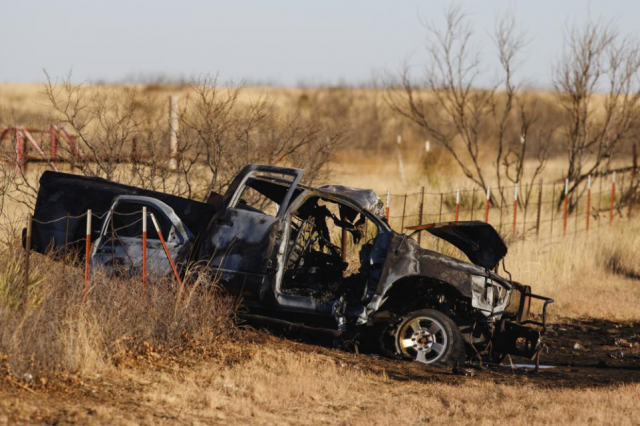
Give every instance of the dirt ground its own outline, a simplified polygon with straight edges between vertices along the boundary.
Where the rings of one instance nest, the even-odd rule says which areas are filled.
[[[298,424],[307,422],[308,418],[278,418],[268,411],[261,414],[258,394],[247,398],[256,402],[258,411],[245,414],[213,402],[210,410],[196,409],[190,404],[176,403],[176,398],[194,399],[192,392],[205,391],[214,386],[215,380],[199,382],[203,371],[212,371],[212,377],[225,377],[231,371],[248,368],[247,356],[203,357],[192,353],[177,357],[162,357],[154,356],[125,363],[113,374],[91,377],[69,377],[44,384],[27,380],[17,382],[6,377],[0,384],[0,424],[142,424],[246,424]],[[388,359],[374,354],[358,354],[333,348],[316,340],[283,338],[269,332],[248,330],[243,345],[250,353],[266,348],[272,353],[284,355],[285,362],[301,356],[319,357],[321,365],[333,364],[343,370],[349,371],[365,383],[373,377],[385,378],[380,384],[415,389],[445,385],[460,394],[463,401],[466,390],[478,388],[523,389],[530,393],[574,390],[596,393],[631,385],[626,391],[632,398],[640,383],[640,328],[636,323],[595,320],[587,321],[566,320],[555,324],[547,336],[549,351],[542,357],[542,365],[555,366],[535,373],[530,368],[513,368],[509,365],[469,368],[467,376],[447,370],[428,368],[416,363]],[[320,394],[305,403],[311,414],[320,408],[320,414],[313,417],[318,424],[350,424],[339,417],[322,417],[325,406],[317,401],[324,396]],[[610,418],[611,422],[632,424],[639,420],[637,409]],[[183,381],[196,384],[194,390],[187,386],[175,390],[176,384]],[[440,409],[451,412],[452,408],[444,404]],[[170,398],[162,393],[179,392]],[[157,386],[153,383],[166,382],[167,386]],[[465,422],[471,419],[452,417]],[[252,373],[257,381],[264,379]],[[514,364],[523,361],[513,359]]]

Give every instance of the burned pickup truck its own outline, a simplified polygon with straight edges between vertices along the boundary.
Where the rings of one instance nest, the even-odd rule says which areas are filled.
[[[142,253],[141,208],[157,220],[159,233],[150,228],[146,240],[148,276],[170,275],[170,257],[180,274],[193,265],[218,280],[225,290],[242,298],[251,317],[342,336],[357,336],[364,341],[373,342],[385,353],[435,365],[456,365],[482,353],[498,359],[507,353],[532,358],[540,351],[547,306],[552,300],[533,294],[529,287],[497,274],[498,266],[508,249],[493,227],[481,221],[439,223],[413,227],[411,235],[394,232],[386,221],[382,203],[374,191],[334,185],[313,188],[300,183],[304,170],[251,164],[240,171],[223,196],[212,192],[205,203],[98,179],[51,172],[42,175],[34,216],[32,248],[41,252],[84,243],[85,223],[84,212],[91,208],[95,217],[91,229],[91,268],[102,268],[121,274],[140,274]],[[455,246],[470,262],[422,248],[413,237],[418,232],[426,232]],[[545,302],[539,322],[529,318],[533,298]]]

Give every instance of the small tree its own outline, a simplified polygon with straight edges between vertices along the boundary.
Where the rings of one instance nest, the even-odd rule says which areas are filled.
[[[545,166],[549,137],[533,138],[532,128],[536,122],[535,105],[530,103],[529,98],[520,94],[519,87],[513,80],[518,56],[525,45],[524,35],[517,32],[515,22],[510,16],[497,20],[494,35],[503,77],[493,88],[487,90],[477,89],[477,79],[481,72],[481,54],[470,46],[474,31],[466,16],[459,7],[452,7],[445,12],[446,28],[441,30],[429,24],[425,25],[429,34],[427,48],[428,64],[424,70],[424,78],[416,84],[410,75],[409,68],[405,66],[399,81],[391,81],[387,91],[387,102],[394,111],[422,127],[428,135],[448,152],[466,177],[483,188],[488,188],[487,176],[492,172],[500,188],[503,178],[518,184],[523,178],[525,157],[530,154],[526,146],[534,144],[535,154],[538,164],[531,179],[535,179]],[[483,164],[484,158],[493,158],[489,171]]]
[[[566,34],[563,54],[555,65],[554,74],[554,85],[558,101],[566,113],[562,129],[568,162],[566,177],[569,181],[570,207],[574,208],[580,196],[578,186],[590,176],[605,175],[613,171],[610,163],[617,153],[621,142],[628,138],[640,112],[640,44],[637,40],[621,36],[611,22],[591,21],[583,28],[571,27]]]

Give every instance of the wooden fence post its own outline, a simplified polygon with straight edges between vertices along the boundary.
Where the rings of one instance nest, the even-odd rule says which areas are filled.
[[[459,216],[459,209],[460,195],[460,191],[458,188],[456,194],[455,214],[455,222],[458,222]]]
[[[177,170],[178,152],[178,135],[179,127],[178,104],[178,96],[170,96],[170,152],[169,169],[173,170]]]
[[[15,141],[16,157],[16,172],[18,173],[22,171],[23,164],[27,165],[26,164],[25,157],[25,146],[24,139],[21,128],[15,127],[14,130]]]

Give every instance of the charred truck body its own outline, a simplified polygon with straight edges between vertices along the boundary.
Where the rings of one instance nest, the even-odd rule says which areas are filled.
[[[225,195],[212,193],[206,203],[127,186],[100,179],[50,172],[43,174],[34,215],[32,249],[43,252],[84,243],[85,219],[82,215],[90,208],[99,220],[93,220],[91,265],[121,274],[138,274],[142,260],[141,217],[142,206],[157,219],[168,250],[180,270],[194,264],[218,279],[227,292],[240,296],[254,318],[327,331],[337,336],[356,333],[380,344],[385,352],[428,364],[455,365],[478,353],[489,353],[495,357],[511,354],[533,358],[540,350],[547,305],[552,300],[532,294],[530,288],[494,273],[508,249],[492,225],[477,221],[423,225],[411,228],[415,233],[406,236],[393,231],[385,220],[382,202],[373,191],[339,186],[310,187],[300,184],[303,170],[250,164],[235,177]],[[149,228],[147,274],[157,277],[172,273],[156,232]],[[468,257],[471,263],[422,248],[411,236],[423,230],[453,245]],[[529,320],[529,309],[533,298],[544,300],[541,322]],[[55,220],[70,215],[68,220]]]

